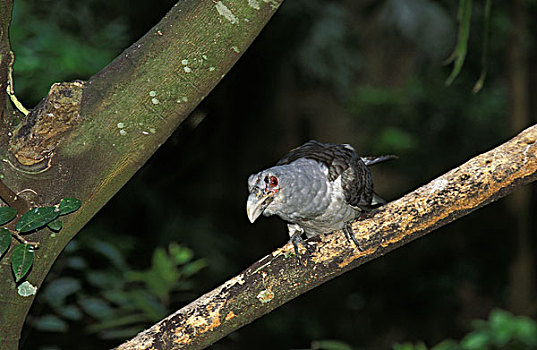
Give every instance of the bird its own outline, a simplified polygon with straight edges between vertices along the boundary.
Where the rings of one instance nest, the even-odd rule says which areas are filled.
[[[374,192],[372,177],[368,166],[398,157],[391,155],[368,157],[359,157],[352,146],[348,144],[323,143],[315,140],[311,140],[289,151],[274,166],[251,175],[248,179],[248,197],[246,207],[248,219],[253,224],[260,215],[268,216],[276,215],[287,222],[289,237],[297,257],[299,257],[298,245],[301,244],[307,248],[302,236],[309,238],[317,235],[330,233],[337,230],[343,230],[348,241],[352,240],[358,249],[362,250],[352,230],[351,222],[370,210],[386,203],[386,201]]]

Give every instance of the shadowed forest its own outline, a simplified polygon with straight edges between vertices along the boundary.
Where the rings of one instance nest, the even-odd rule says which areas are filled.
[[[286,0],[253,44],[222,81],[137,174],[70,243],[52,269],[29,314],[22,339],[22,350],[105,349],[119,344],[242,271],[252,263],[288,241],[286,224],[277,217],[261,218],[251,225],[246,217],[247,176],[272,165],[290,149],[308,140],[351,144],[360,155],[397,154],[399,159],[372,167],[376,192],[390,201],[513,136],[536,121],[537,49],[536,2],[522,0],[494,2],[488,16],[485,1],[380,0]],[[537,297],[535,264],[537,221],[537,196],[534,184],[399,249],[316,288],[214,344],[210,349],[314,349],[337,350],[360,349],[537,349]],[[175,3],[171,1],[87,0],[79,3],[67,0],[15,0],[10,36],[15,57],[14,74],[15,93],[27,108],[36,105],[54,82],[89,78],[155,25]],[[446,64],[457,43],[459,5],[469,2],[472,10],[466,57],[459,75],[447,85],[454,64]],[[481,90],[473,93],[476,82],[486,73]]]

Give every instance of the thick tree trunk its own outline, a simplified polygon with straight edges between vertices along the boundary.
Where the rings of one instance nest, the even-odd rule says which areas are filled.
[[[475,157],[467,162],[401,198],[371,213],[369,217],[354,223],[353,229],[364,251],[359,251],[353,244],[346,241],[342,232],[319,236],[306,240],[312,250],[308,252],[304,251],[301,258],[304,265],[298,264],[290,243],[263,258],[235,277],[181,309],[129,341],[119,346],[116,350],[169,349],[202,349],[305,292],[341,274],[407,243],[508,194],[516,188],[537,180],[537,125],[534,125],[499,147]]]
[[[126,50],[107,67],[88,81],[55,84],[48,95],[25,119],[19,129],[14,126],[5,90],[9,67],[6,54],[10,51],[7,37],[12,5],[12,0],[0,0],[0,112],[3,128],[0,134],[0,165],[5,185],[15,193],[28,188],[21,196],[32,206],[50,205],[67,196],[78,197],[83,203],[81,209],[65,218],[64,227],[57,235],[45,229],[27,236],[28,240],[39,242],[34,265],[26,280],[39,289],[51,266],[65,246],[88,221],[147,160],[220,80],[247,48],[280,5],[281,0],[261,1],[207,1],[185,0],[178,2],[160,22],[136,43]],[[24,297],[18,294],[9,264],[10,251],[0,261],[0,332],[3,349],[16,349],[20,332],[34,296]],[[11,205],[9,197],[2,200]],[[17,244],[13,241],[10,250]]]

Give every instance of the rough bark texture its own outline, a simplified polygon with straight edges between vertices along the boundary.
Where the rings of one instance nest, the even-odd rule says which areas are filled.
[[[301,294],[341,274],[407,243],[508,194],[514,189],[537,179],[537,124],[499,147],[476,157],[401,198],[388,204],[365,218],[354,223],[352,228],[365,251],[359,252],[352,243],[348,243],[341,232],[315,237],[307,241],[312,248],[310,252],[303,251],[303,265],[299,265],[293,254],[292,245],[288,244],[263,258],[235,277],[181,309],[129,341],[119,346],[117,350],[146,349],[202,349]]]
[[[84,203],[78,211],[65,217],[63,230],[56,235],[46,229],[26,236],[28,240],[40,243],[33,268],[25,280],[39,289],[50,268],[64,247],[88,221],[132,176],[222,78],[250,44],[280,5],[281,0],[259,1],[209,1],[183,0],[177,3],[156,26],[89,81],[53,84],[48,96],[20,123],[14,124],[5,90],[9,65],[6,54],[10,50],[7,37],[12,5],[12,0],[0,0],[0,111],[2,130],[0,134],[0,172],[5,186],[0,186],[0,195],[6,204],[15,205],[9,195],[25,190],[19,197],[33,206],[56,204],[61,197],[77,197]],[[12,249],[17,244],[14,240],[9,252],[0,261],[0,339],[2,349],[17,349],[21,330],[34,296],[24,297],[18,294],[9,264]]]

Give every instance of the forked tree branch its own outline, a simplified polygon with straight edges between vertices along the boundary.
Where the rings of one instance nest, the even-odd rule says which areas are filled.
[[[0,0],[0,172],[4,186],[0,186],[0,198],[23,213],[26,206],[48,206],[56,204],[62,197],[76,197],[84,203],[80,209],[65,218],[61,232],[56,234],[47,229],[29,233],[24,237],[41,245],[35,252],[35,261],[24,282],[14,283],[10,257],[18,243],[14,241],[0,260],[0,349],[18,349],[20,334],[26,317],[36,293],[21,293],[18,287],[27,282],[39,292],[50,269],[65,246],[102,206],[122,187],[225,75],[256,37],[284,0],[245,1],[215,1],[179,0],[159,23],[106,67],[87,81],[62,82],[53,84],[48,95],[24,117],[11,104],[13,95],[6,93],[12,70],[12,55],[7,35],[11,18],[12,0]]]
[[[341,274],[380,256],[508,194],[516,188],[534,181],[537,177],[537,125],[534,125],[502,145],[490,151],[477,156],[465,163],[401,198],[386,205],[365,218],[353,224],[353,230],[365,251],[358,251],[353,244],[349,243],[341,232],[312,238],[306,241],[312,248],[310,252],[302,252],[303,265],[298,264],[292,246],[288,244],[259,260],[243,272],[212,291],[204,295],[117,348],[118,350],[143,349],[202,349],[305,292]]]

